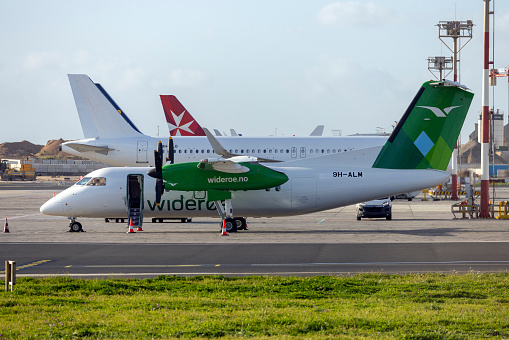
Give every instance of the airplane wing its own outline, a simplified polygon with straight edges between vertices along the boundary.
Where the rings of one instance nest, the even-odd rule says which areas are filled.
[[[203,128],[204,131],[215,153],[225,158],[229,159],[235,157],[240,156],[242,155],[235,154],[228,152],[210,132],[207,128]],[[269,159],[257,157],[257,161],[262,162],[282,162],[279,160]]]
[[[249,171],[250,169],[235,162],[228,160],[215,160],[213,161],[205,159],[198,164],[198,168],[205,170],[213,170],[226,173],[244,173]]]
[[[110,151],[112,151],[116,149],[109,148],[106,146],[95,146],[77,143],[73,143],[67,142],[65,145],[79,152],[95,152],[99,153],[106,154]]]

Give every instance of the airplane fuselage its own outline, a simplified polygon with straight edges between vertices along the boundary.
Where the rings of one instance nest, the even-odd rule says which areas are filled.
[[[383,145],[388,138],[381,136],[350,136],[346,137],[216,137],[227,151],[232,153],[283,161],[295,160],[351,151],[370,147]],[[152,137],[141,134],[137,137],[109,138],[94,138],[62,143],[62,151],[78,156],[115,166],[150,167],[154,166],[154,156],[153,151],[157,149],[158,141],[163,141],[163,153],[167,155],[168,139]],[[177,137],[173,137],[176,163],[199,161],[205,158],[221,157],[215,153],[206,137]],[[87,150],[87,146],[105,148],[96,150]],[[75,148],[68,147],[71,143]]]
[[[269,217],[297,215],[330,209],[381,197],[393,195],[435,185],[448,179],[449,173],[436,170],[392,170],[358,166],[339,165],[335,166],[296,167],[292,166],[270,166],[275,170],[286,174],[290,180],[277,189],[241,191],[232,191],[232,199],[235,216],[254,217]],[[155,179],[146,174],[147,167],[125,168],[103,168],[88,174],[85,178],[100,179],[101,185],[91,185],[92,179],[85,185],[76,184],[55,196],[41,207],[41,212],[50,215],[73,217],[126,217],[130,198],[129,185],[129,177],[138,176],[141,180],[141,196],[143,216],[157,218],[218,217],[218,213],[213,203],[207,201],[206,192],[200,191],[174,191],[164,192],[159,207],[155,203]]]

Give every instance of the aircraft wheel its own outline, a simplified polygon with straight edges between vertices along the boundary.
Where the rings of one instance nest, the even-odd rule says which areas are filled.
[[[239,218],[234,218],[235,224],[236,222],[237,230],[246,230],[247,228],[247,223],[245,218],[241,217]]]
[[[70,224],[70,231],[73,232],[81,232],[83,230],[82,227],[81,223],[77,222],[74,222]]]
[[[225,218],[225,225],[227,232],[237,232],[237,224],[235,220],[231,218],[227,218],[226,220]]]

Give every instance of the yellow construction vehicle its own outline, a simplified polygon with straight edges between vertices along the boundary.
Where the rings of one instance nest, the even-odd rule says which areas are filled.
[[[0,171],[2,176],[2,180],[9,181],[19,180],[24,181],[26,180],[33,181],[36,179],[36,174],[35,169],[30,161],[21,161],[13,162],[9,160],[2,160],[1,162]]]

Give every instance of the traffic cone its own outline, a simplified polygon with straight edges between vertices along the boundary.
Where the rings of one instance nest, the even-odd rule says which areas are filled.
[[[6,217],[5,221],[4,228],[3,232],[6,233],[10,233],[9,229],[8,228],[8,222]]]
[[[221,237],[222,236],[229,236],[227,232],[225,224],[225,220],[223,220],[222,227]]]
[[[132,218],[130,218],[130,222],[129,229],[127,233],[135,233],[134,229],[133,228],[133,223]]]
[[[139,227],[138,225],[137,231],[143,231],[141,224]]]

